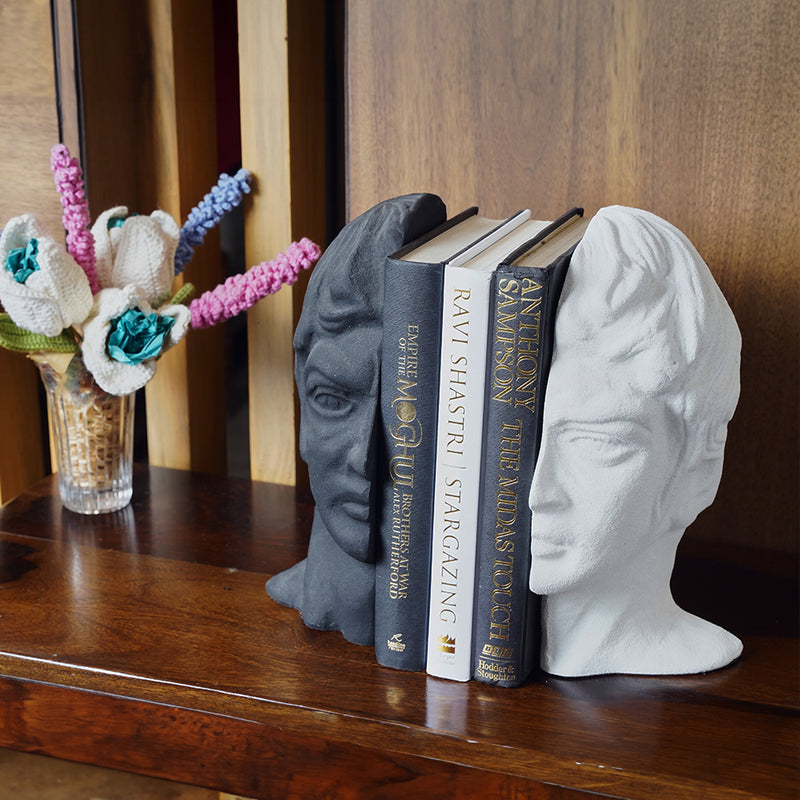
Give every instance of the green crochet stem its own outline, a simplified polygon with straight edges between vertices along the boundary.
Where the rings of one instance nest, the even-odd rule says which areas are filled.
[[[78,352],[79,348],[73,337],[66,333],[62,333],[54,337],[50,337],[32,333],[16,325],[7,313],[0,313],[0,346],[12,351],[21,352],[49,351],[63,353]]]
[[[170,301],[170,305],[183,304],[188,305],[189,301],[194,293],[195,288],[192,283],[186,282],[175,294]]]
[[[153,308],[158,308],[166,304],[171,305],[182,304],[188,306],[196,287],[191,283],[187,282],[181,286],[173,296],[167,294],[157,299]]]

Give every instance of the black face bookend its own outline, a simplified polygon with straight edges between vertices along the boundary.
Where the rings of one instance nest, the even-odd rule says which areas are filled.
[[[446,209],[440,198],[430,194],[411,194],[382,202],[345,226],[320,259],[311,276],[294,340],[296,381],[301,405],[300,452],[308,466],[315,511],[307,558],[266,582],[267,593],[277,602],[298,609],[307,627],[341,631],[350,642],[371,646],[374,640],[374,543],[379,503],[374,502],[377,487],[376,456],[385,257],[446,220]]]

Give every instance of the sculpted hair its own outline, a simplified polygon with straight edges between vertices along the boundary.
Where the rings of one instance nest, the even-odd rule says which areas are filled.
[[[332,246],[323,256],[313,270],[306,292],[303,308],[294,336],[295,362],[295,373],[298,386],[302,386],[302,368],[316,336],[334,336],[352,328],[363,326],[367,328],[374,322],[374,336],[370,337],[370,345],[380,349],[383,293],[383,279],[382,270],[376,269],[371,260],[357,257],[352,251],[347,258],[337,257],[337,250]]]
[[[384,265],[386,256],[444,221],[447,213],[444,204],[435,194],[419,193],[392,198],[376,205],[346,225],[328,247],[313,270],[306,293],[302,312],[294,338],[296,380],[300,375],[308,352],[315,336],[334,335],[359,326],[370,329],[369,341],[364,344],[379,352],[381,348]]]
[[[556,348],[581,348],[587,355],[608,364],[611,371],[618,367],[628,386],[643,395],[656,397],[672,411],[681,443],[676,465],[676,475],[704,459],[719,458],[721,464],[727,427],[738,402],[741,338],[735,318],[706,264],[689,240],[675,227],[650,212],[615,206],[601,209],[591,221],[571,261],[557,321]],[[675,474],[665,492],[664,503],[668,501]],[[716,492],[717,478],[711,496]]]

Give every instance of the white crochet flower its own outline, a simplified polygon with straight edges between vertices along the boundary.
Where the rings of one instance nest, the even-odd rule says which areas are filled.
[[[16,325],[31,332],[47,336],[57,336],[64,329],[83,321],[92,309],[92,295],[90,285],[82,268],[65,249],[52,238],[43,234],[35,218],[29,214],[12,218],[5,227],[0,238],[0,302]]]
[[[153,306],[169,295],[174,276],[174,258],[181,230],[176,221],[166,212],[158,210],[149,215],[128,215],[127,206],[118,206],[101,213],[92,228],[95,245],[96,268],[101,288],[121,288],[133,284],[142,288],[149,303]]]
[[[110,394],[121,395],[132,393],[145,385],[155,374],[158,356],[178,343],[187,332],[191,321],[190,309],[182,305],[166,305],[154,310],[147,300],[141,288],[132,284],[122,288],[103,288],[96,296],[91,315],[84,326],[84,338],[82,348],[84,362],[100,387]],[[140,337],[128,337],[130,345],[124,344],[129,353],[120,353],[118,347],[109,343],[120,319],[126,317],[126,312],[134,312],[127,317],[137,317],[143,327],[152,322],[150,334],[166,320],[174,320],[168,330],[154,337],[144,334]],[[130,356],[128,363],[118,360]],[[109,350],[117,352],[117,356],[113,358]]]

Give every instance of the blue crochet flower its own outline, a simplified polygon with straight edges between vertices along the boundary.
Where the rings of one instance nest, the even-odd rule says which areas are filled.
[[[164,345],[164,340],[175,322],[174,318],[159,315],[155,313],[146,313],[137,307],[128,310],[120,316],[112,320],[110,325],[111,329],[107,343],[109,357],[124,364],[138,364],[145,360],[157,357],[161,352]]]
[[[250,172],[241,168],[235,175],[221,174],[218,182],[196,207],[190,213],[181,231],[174,262],[176,275],[182,273],[194,254],[194,249],[202,243],[206,234],[221,222],[224,215],[240,204],[244,195],[250,191]]]
[[[15,281],[22,284],[26,282],[27,278],[40,268],[37,260],[38,248],[38,242],[36,238],[31,238],[25,247],[14,248],[10,251],[6,260],[6,268],[12,275]]]
[[[187,306],[167,304],[155,309],[149,304],[142,289],[133,284],[120,289],[113,287],[102,289],[95,297],[92,312],[83,327],[82,353],[85,364],[100,387],[110,394],[123,395],[132,393],[144,386],[154,375],[158,364],[157,357],[179,343],[190,327],[191,314]],[[166,322],[158,318],[169,318]]]

